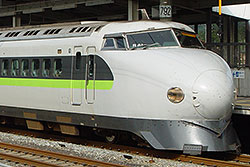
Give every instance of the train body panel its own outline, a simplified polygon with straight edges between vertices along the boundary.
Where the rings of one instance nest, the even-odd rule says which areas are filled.
[[[75,25],[56,26],[47,28],[42,27],[18,30],[4,30],[0,39],[0,63],[1,67],[0,90],[4,96],[0,96],[1,116],[18,117],[35,120],[61,123],[132,132],[145,140],[157,149],[187,150],[193,146],[201,151],[224,151],[237,150],[239,142],[230,122],[233,93],[233,84],[230,69],[224,60],[214,53],[204,49],[191,28],[182,24],[171,22],[140,21],[136,22],[124,22],[110,23],[104,22],[82,23]],[[34,113],[35,117],[26,117],[27,113]],[[63,122],[64,117],[71,121]]]

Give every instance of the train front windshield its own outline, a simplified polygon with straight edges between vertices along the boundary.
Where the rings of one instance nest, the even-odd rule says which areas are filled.
[[[179,44],[183,47],[203,48],[202,44],[194,33],[184,31],[176,29],[172,30],[167,30],[144,32],[137,33],[131,34],[127,34],[128,44],[129,42],[129,48],[133,49],[138,48],[158,47],[178,46],[179,46]],[[178,43],[176,39],[178,39],[179,43]]]
[[[203,48],[203,46],[199,39],[198,39],[196,34],[189,32],[184,31],[176,29],[174,29],[174,32],[179,42],[182,47],[200,48]]]

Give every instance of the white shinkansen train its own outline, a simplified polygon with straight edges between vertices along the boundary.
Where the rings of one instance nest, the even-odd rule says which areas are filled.
[[[192,29],[185,25],[174,22],[144,21],[134,22],[84,22],[4,29],[0,29],[0,112],[2,123],[10,119],[23,120],[28,128],[40,130],[51,128],[67,134],[77,135],[85,132],[79,132],[79,127],[91,127],[111,141],[121,133],[127,132],[135,135],[147,142],[155,149],[168,150],[182,150],[186,153],[194,154],[209,151],[237,151],[240,145],[238,138],[232,126],[231,119],[234,87],[230,69],[226,62],[218,55],[205,49]]]

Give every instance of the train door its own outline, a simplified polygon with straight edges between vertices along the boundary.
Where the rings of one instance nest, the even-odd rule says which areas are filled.
[[[82,56],[83,52],[83,47],[81,46],[78,46],[74,47],[74,56],[72,56],[71,69],[71,83],[72,101],[72,105],[80,106],[82,103],[82,93],[84,85],[83,78],[83,65],[82,60],[83,60]]]
[[[88,105],[89,104],[93,104],[95,100],[95,86],[96,68],[96,63],[95,59],[96,49],[94,46],[91,46],[87,47],[87,55],[86,62],[85,79],[85,99]]]

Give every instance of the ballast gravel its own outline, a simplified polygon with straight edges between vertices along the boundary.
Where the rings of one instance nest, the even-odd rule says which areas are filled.
[[[54,141],[43,139],[24,136],[0,132],[0,142],[3,142],[17,145],[26,146],[39,149],[53,151],[51,152],[56,152],[69,155],[87,158],[107,162],[119,164],[127,166],[136,167],[202,167],[199,165],[189,163],[185,163],[172,160],[163,159],[137,155],[131,154],[110,150],[81,145],[58,141]],[[20,164],[15,164],[4,160],[0,160],[0,163],[12,166],[20,166]]]

